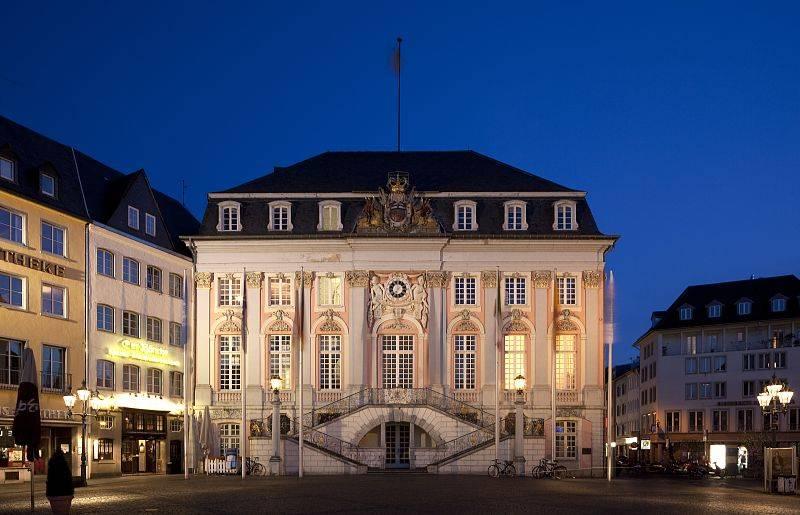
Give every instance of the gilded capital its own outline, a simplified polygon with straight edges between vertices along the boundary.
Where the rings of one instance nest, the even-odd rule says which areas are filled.
[[[211,287],[213,277],[212,273],[208,272],[199,272],[194,275],[195,283],[197,288],[203,288],[207,289]]]
[[[481,281],[484,288],[496,288],[497,284],[498,272],[496,271],[481,271]]]
[[[369,284],[369,272],[362,270],[352,270],[350,271],[346,271],[345,275],[347,282],[349,286],[353,287],[366,288]]]
[[[592,270],[583,271],[583,280],[585,287],[590,288],[597,288],[601,285],[602,276],[601,272]]]
[[[552,272],[548,270],[542,271],[533,271],[533,280],[535,288],[548,288],[551,282]]]
[[[301,276],[301,272],[297,271],[299,272],[295,272],[295,283],[297,287],[300,287],[301,282],[305,285],[303,286],[310,288],[313,282],[313,272],[302,272],[302,278]]]
[[[251,288],[261,288],[263,274],[260,272],[246,272],[246,278],[247,286]]]
[[[442,288],[446,287],[449,279],[449,272],[443,271],[435,271],[431,272],[428,272],[425,274],[427,285],[432,288]]]

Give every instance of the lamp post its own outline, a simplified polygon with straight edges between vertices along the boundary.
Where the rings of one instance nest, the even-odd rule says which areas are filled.
[[[282,385],[282,380],[279,376],[275,375],[270,379],[270,386],[272,390],[272,399],[271,403],[273,407],[271,424],[272,442],[272,455],[269,460],[270,470],[270,475],[280,475],[280,464],[281,460],[280,451],[280,408],[281,404],[279,392]]]
[[[83,380],[81,388],[77,390],[77,399],[82,402],[82,410],[78,414],[81,418],[82,426],[81,449],[81,486],[86,486],[87,482],[87,466],[86,447],[87,417],[94,415],[98,409],[101,400],[96,392],[91,392],[87,387]],[[76,403],[76,396],[69,392],[63,396],[65,405],[68,409],[68,415],[70,418],[73,414],[73,408]]]
[[[516,390],[515,403],[515,424],[514,447],[514,463],[519,476],[525,476],[524,435],[524,391],[526,387],[526,379],[520,374],[514,378],[514,386]]]
[[[777,434],[779,415],[787,413],[791,401],[794,393],[781,381],[773,374],[771,382],[767,384],[762,392],[757,397],[763,415],[770,415],[770,428],[773,434],[772,444],[773,448],[777,446]]]

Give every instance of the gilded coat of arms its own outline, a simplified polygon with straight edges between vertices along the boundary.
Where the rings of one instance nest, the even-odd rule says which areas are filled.
[[[441,232],[440,227],[434,218],[429,200],[420,195],[414,188],[410,187],[408,172],[393,172],[388,174],[387,186],[388,192],[379,187],[377,196],[367,197],[364,209],[359,216],[356,229],[356,233],[369,234],[382,234],[403,233],[412,234]]]

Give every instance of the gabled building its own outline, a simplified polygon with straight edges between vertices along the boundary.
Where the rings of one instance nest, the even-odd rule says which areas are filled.
[[[600,232],[583,192],[564,187],[474,151],[396,152],[327,152],[210,196],[199,236],[187,238],[197,253],[196,411],[208,406],[220,437],[218,453],[233,449],[266,462],[270,458],[269,380],[280,377],[284,436],[282,473],[296,472],[299,424],[308,442],[305,469],[319,473],[351,473],[373,468],[425,468],[429,471],[483,473],[494,455],[494,408],[499,404],[503,418],[514,409],[515,377],[524,376],[525,451],[515,451],[504,420],[500,454],[508,459],[525,457],[530,468],[543,456],[556,457],[571,468],[588,470],[602,463],[604,419],[602,290],[605,255],[617,238]],[[241,408],[243,394],[246,408],[244,429]],[[498,364],[495,349],[499,338],[501,350]]]

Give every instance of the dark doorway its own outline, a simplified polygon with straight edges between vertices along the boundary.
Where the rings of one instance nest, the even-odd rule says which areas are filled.
[[[171,440],[169,448],[169,464],[168,473],[173,474],[179,474],[183,472],[183,465],[182,440]]]
[[[410,427],[409,423],[387,423],[385,429],[385,440],[386,456],[385,460],[386,468],[409,468],[410,464]]]

